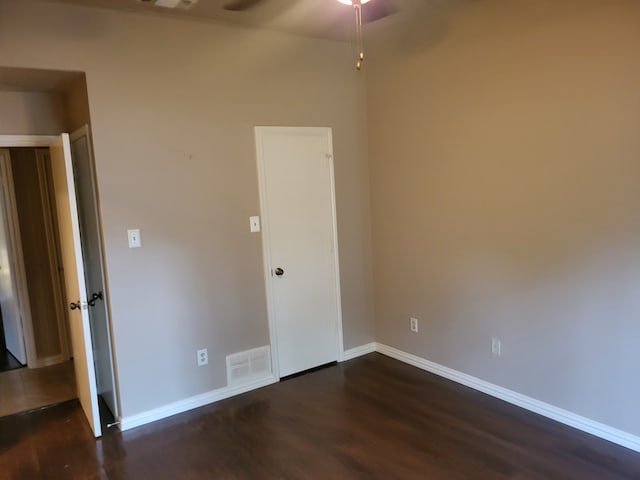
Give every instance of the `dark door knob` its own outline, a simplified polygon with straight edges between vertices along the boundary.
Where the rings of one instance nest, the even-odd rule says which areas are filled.
[[[73,310],[80,309],[80,301],[76,301],[78,302],[74,302],[70,303],[70,309]]]
[[[284,270],[281,268],[279,267],[275,269],[275,275],[280,277],[284,275]]]
[[[93,293],[90,300],[88,301],[88,305],[92,307],[95,306],[96,302],[96,300],[103,300],[103,292],[101,291],[97,293]]]

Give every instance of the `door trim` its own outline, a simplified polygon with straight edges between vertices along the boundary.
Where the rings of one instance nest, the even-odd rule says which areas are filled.
[[[29,148],[48,147],[54,145],[59,137],[58,136],[44,135],[0,135],[0,146],[4,148],[31,147]]]
[[[263,263],[271,353],[272,370],[276,379],[280,379],[278,348],[276,330],[276,321],[272,283],[269,232],[269,222],[266,202],[266,184],[263,148],[263,136],[271,132],[286,133],[297,133],[304,132],[328,135],[328,145],[331,203],[334,252],[333,259],[335,280],[337,311],[337,336],[336,357],[339,362],[343,360],[344,354],[342,311],[340,280],[336,201],[335,188],[335,180],[332,129],[328,127],[296,127],[274,126],[255,126],[254,131],[256,146],[256,156],[258,175],[260,210],[262,221],[262,241]]]

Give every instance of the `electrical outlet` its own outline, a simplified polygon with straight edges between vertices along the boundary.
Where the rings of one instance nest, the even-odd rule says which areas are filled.
[[[208,364],[208,351],[205,347],[204,349],[197,350],[197,365],[199,366],[203,366]]]
[[[499,338],[493,337],[491,339],[491,350],[493,355],[497,356],[501,356],[501,341]]]
[[[410,318],[410,328],[411,332],[417,333],[418,331],[418,320],[419,319],[411,317],[413,318]]]

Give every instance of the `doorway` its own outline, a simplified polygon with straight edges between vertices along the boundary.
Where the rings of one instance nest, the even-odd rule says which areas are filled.
[[[1,395],[0,416],[28,411],[75,398],[75,376],[68,346],[68,334],[64,309],[64,287],[61,281],[56,216],[52,193],[53,189],[48,150],[29,147],[0,148],[0,271],[3,276],[0,286],[0,310],[3,318],[2,327],[10,334],[5,336],[5,357],[13,358],[14,362],[0,376]]]
[[[79,399],[96,437],[101,435],[101,419],[108,417],[112,420],[118,414],[108,315],[106,304],[107,293],[103,271],[101,241],[91,151],[91,144],[87,126],[74,134],[75,151],[73,160],[70,135],[52,136],[0,136],[0,145],[15,143],[21,146],[47,146],[50,154],[45,157],[49,164],[52,180],[51,202],[55,205],[60,248],[60,263],[62,267],[56,274],[62,275],[69,308],[64,308],[74,360],[73,365],[76,387],[75,396]],[[19,310],[23,309],[28,294],[25,289],[16,288]],[[99,388],[96,383],[97,371],[109,371]],[[112,400],[107,403],[106,397],[99,408],[98,393],[104,393]],[[105,322],[98,328],[92,329],[92,323]],[[93,355],[100,347],[105,351],[98,355]],[[92,315],[94,310],[104,313]],[[20,316],[19,326],[25,318]],[[87,288],[96,288],[95,293]],[[19,256],[14,263],[19,263]]]
[[[0,307],[8,335],[6,348],[19,361],[30,368],[38,368],[62,363],[70,359],[67,328],[64,309],[65,299],[62,281],[55,206],[48,149],[21,147],[0,150],[2,228],[0,235],[0,246],[4,253],[0,259],[0,268],[8,273],[0,284]]]
[[[280,378],[339,360],[343,351],[339,279],[332,139],[331,128],[293,127],[255,127],[263,228],[263,245],[270,331],[275,371]]]

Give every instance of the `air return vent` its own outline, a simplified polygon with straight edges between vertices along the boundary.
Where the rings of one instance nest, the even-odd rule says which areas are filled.
[[[269,346],[264,346],[258,348],[233,354],[226,357],[227,371],[227,381],[228,385],[236,385],[250,382],[267,377],[271,375],[271,367],[270,350]]]

